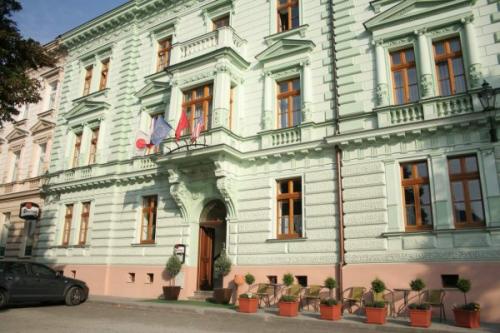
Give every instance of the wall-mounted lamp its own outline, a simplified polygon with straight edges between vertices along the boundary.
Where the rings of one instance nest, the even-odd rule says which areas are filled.
[[[479,99],[484,111],[490,111],[490,112],[495,110],[496,96],[500,91],[499,87],[494,90],[488,82],[484,81],[481,89],[478,94]],[[496,125],[495,115],[494,113],[489,115],[490,127],[490,142],[496,142],[498,141]]]

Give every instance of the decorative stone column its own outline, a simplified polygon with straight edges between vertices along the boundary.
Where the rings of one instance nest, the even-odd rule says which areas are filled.
[[[376,63],[376,105],[379,107],[385,106],[389,104],[388,91],[387,76],[387,72],[385,58],[385,53],[384,48],[382,44],[384,40],[377,40],[372,43],[375,45]]]
[[[452,205],[452,200],[450,190],[450,184],[448,172],[448,162],[446,156],[440,154],[430,155],[429,171],[433,182],[433,188],[431,188],[431,198],[433,198],[433,215],[435,218],[434,224],[436,230],[445,230],[454,228]]]
[[[488,227],[500,227],[500,186],[496,171],[496,161],[494,148],[481,149],[482,169],[480,173],[486,188],[482,190],[486,195],[483,201],[487,206],[485,204],[486,222]]]
[[[427,98],[434,96],[433,82],[431,65],[430,58],[429,47],[425,29],[415,31],[415,33],[418,37],[418,59],[421,75],[420,80],[421,98]]]
[[[462,19],[462,23],[464,23],[465,39],[463,42],[464,48],[467,52],[469,64],[469,70],[468,72],[470,80],[470,84],[471,88],[480,88],[482,81],[482,70],[478,52],[474,27],[473,22],[473,16],[471,16],[466,18]]]
[[[175,129],[178,123],[180,116],[181,111],[182,93],[178,86],[178,81],[175,76],[170,80],[171,90],[170,101],[168,109],[168,113],[165,116],[171,126]]]
[[[302,88],[301,86],[302,92],[302,123],[312,122],[312,112],[311,108],[312,102],[312,77],[311,66],[311,62],[309,59],[301,62],[302,70]]]
[[[230,94],[231,84],[231,80],[229,72],[229,65],[226,60],[221,59],[215,64],[215,69],[216,73],[214,85],[214,97],[212,117],[212,128],[223,127],[228,128],[229,122]]]
[[[273,80],[270,72],[264,72],[264,108],[263,113],[262,124],[263,130],[269,130],[273,129],[273,111],[272,107],[273,103]]]

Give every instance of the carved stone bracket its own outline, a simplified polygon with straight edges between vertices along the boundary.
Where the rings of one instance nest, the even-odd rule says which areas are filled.
[[[223,159],[221,160],[214,161],[215,170],[214,171],[216,178],[216,187],[224,201],[226,205],[228,213],[228,218],[235,219],[237,215],[235,182],[233,178],[229,169],[229,162]]]
[[[179,208],[184,219],[188,223],[191,219],[189,205],[190,200],[189,195],[190,193],[186,186],[182,176],[178,170],[173,168],[168,170],[170,187],[170,193],[173,199]]]

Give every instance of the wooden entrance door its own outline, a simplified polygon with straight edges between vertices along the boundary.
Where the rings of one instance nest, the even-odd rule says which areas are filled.
[[[214,247],[213,249],[215,234],[215,229],[207,227],[201,226],[199,234],[199,254],[198,277],[198,286],[199,290],[213,290],[213,255]]]

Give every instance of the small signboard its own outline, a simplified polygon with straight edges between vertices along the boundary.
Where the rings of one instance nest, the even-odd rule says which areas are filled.
[[[26,220],[36,220],[40,217],[40,213],[41,211],[39,205],[35,203],[31,202],[23,202],[25,203],[21,203],[20,208],[19,217]]]
[[[185,262],[186,246],[185,244],[176,244],[174,247],[174,253],[184,265]]]

